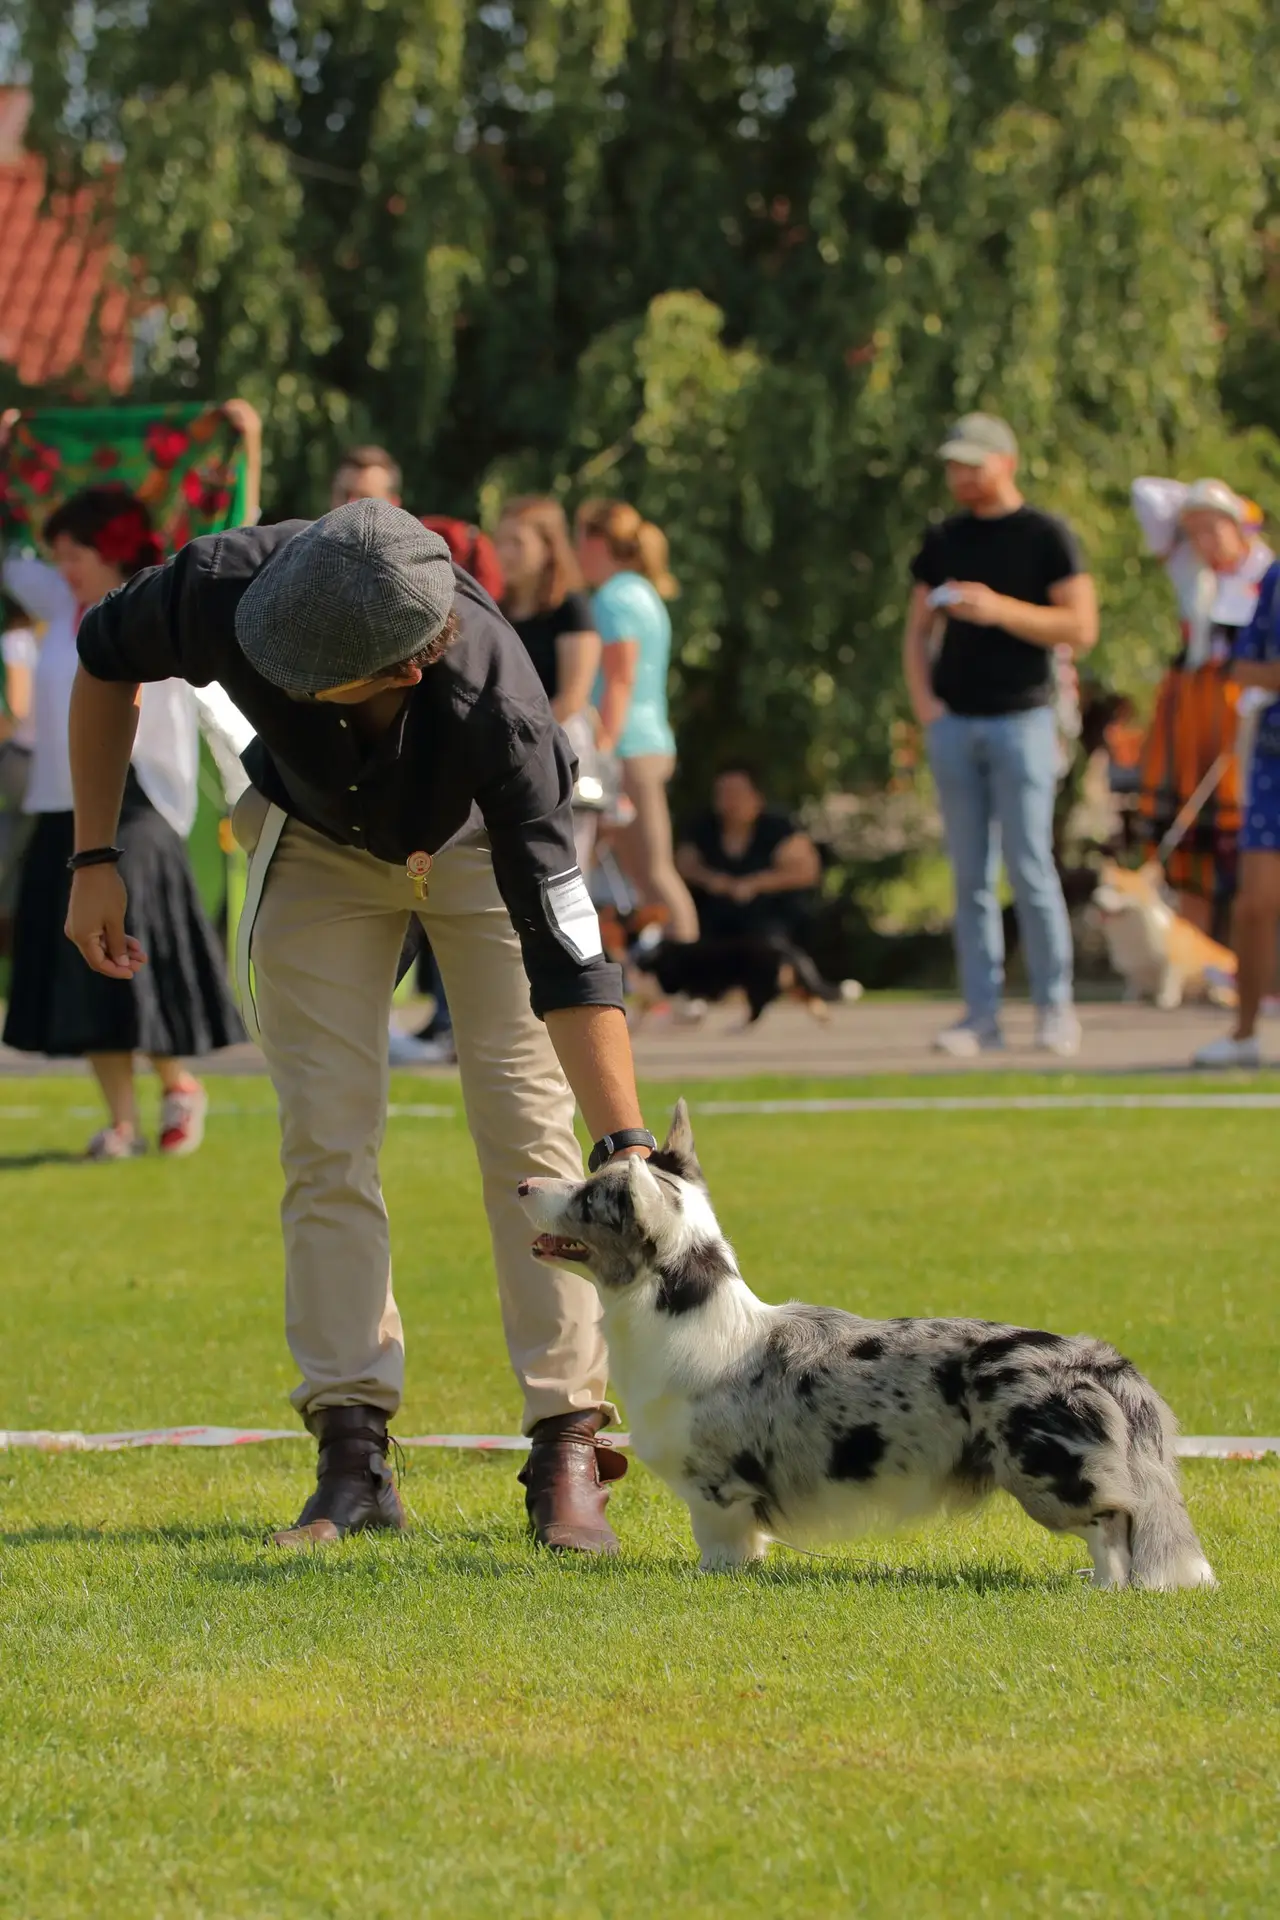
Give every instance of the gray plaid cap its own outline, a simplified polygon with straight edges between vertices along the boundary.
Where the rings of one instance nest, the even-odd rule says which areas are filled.
[[[236,638],[243,654],[265,679],[291,693],[312,695],[378,675],[403,661],[437,636],[454,605],[455,579],[447,543],[404,510],[384,500],[370,498],[349,502],[324,515],[281,547],[242,595],[235,616]]]

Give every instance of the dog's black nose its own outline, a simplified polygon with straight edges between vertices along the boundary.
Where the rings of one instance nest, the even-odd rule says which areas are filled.
[[[530,1182],[527,1178],[522,1180],[518,1183],[517,1192],[519,1197],[526,1197],[530,1189]]]

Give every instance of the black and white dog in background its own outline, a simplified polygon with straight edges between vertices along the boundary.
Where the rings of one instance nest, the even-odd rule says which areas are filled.
[[[1216,1584],[1178,1489],[1174,1417],[1142,1374],[1105,1342],[966,1319],[867,1320],[836,1309],[763,1303],[748,1288],[714,1217],[682,1100],[664,1147],[649,1160],[623,1159],[582,1183],[531,1177],[519,1187],[541,1258],[586,1267],[601,1296],[612,1370],[626,1402],[635,1450],[688,1504],[704,1571],[732,1568],[763,1557],[770,1542],[830,1537],[974,1503],[995,1488],[1005,1489],[1045,1528],[1082,1537],[1093,1556],[1093,1585],[1167,1590]]]

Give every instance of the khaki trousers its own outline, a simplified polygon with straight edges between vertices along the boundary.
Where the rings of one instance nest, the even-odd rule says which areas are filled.
[[[403,1335],[392,1287],[388,1222],[377,1168],[388,1098],[387,1038],[396,966],[415,895],[405,872],[356,849],[343,848],[290,819],[273,856],[251,934],[262,1045],[281,1109],[287,1335],[303,1381],[291,1398],[304,1418],[327,1406],[367,1404],[395,1413],[403,1386]],[[465,1109],[479,1160],[508,1352],[523,1394],[525,1432],[544,1417],[606,1405],[607,1362],[596,1292],[585,1279],[535,1261],[515,1186],[524,1173],[581,1179],[583,1162],[573,1129],[574,1101],[544,1027],[533,1015],[519,944],[484,847],[468,846],[437,856],[420,914],[440,966],[453,1019]]]

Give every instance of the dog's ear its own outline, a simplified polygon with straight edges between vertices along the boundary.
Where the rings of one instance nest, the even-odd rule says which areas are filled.
[[[652,1164],[681,1178],[705,1186],[706,1182],[696,1154],[690,1116],[686,1101],[682,1097],[677,1101],[668,1135],[661,1148],[651,1156]]]

